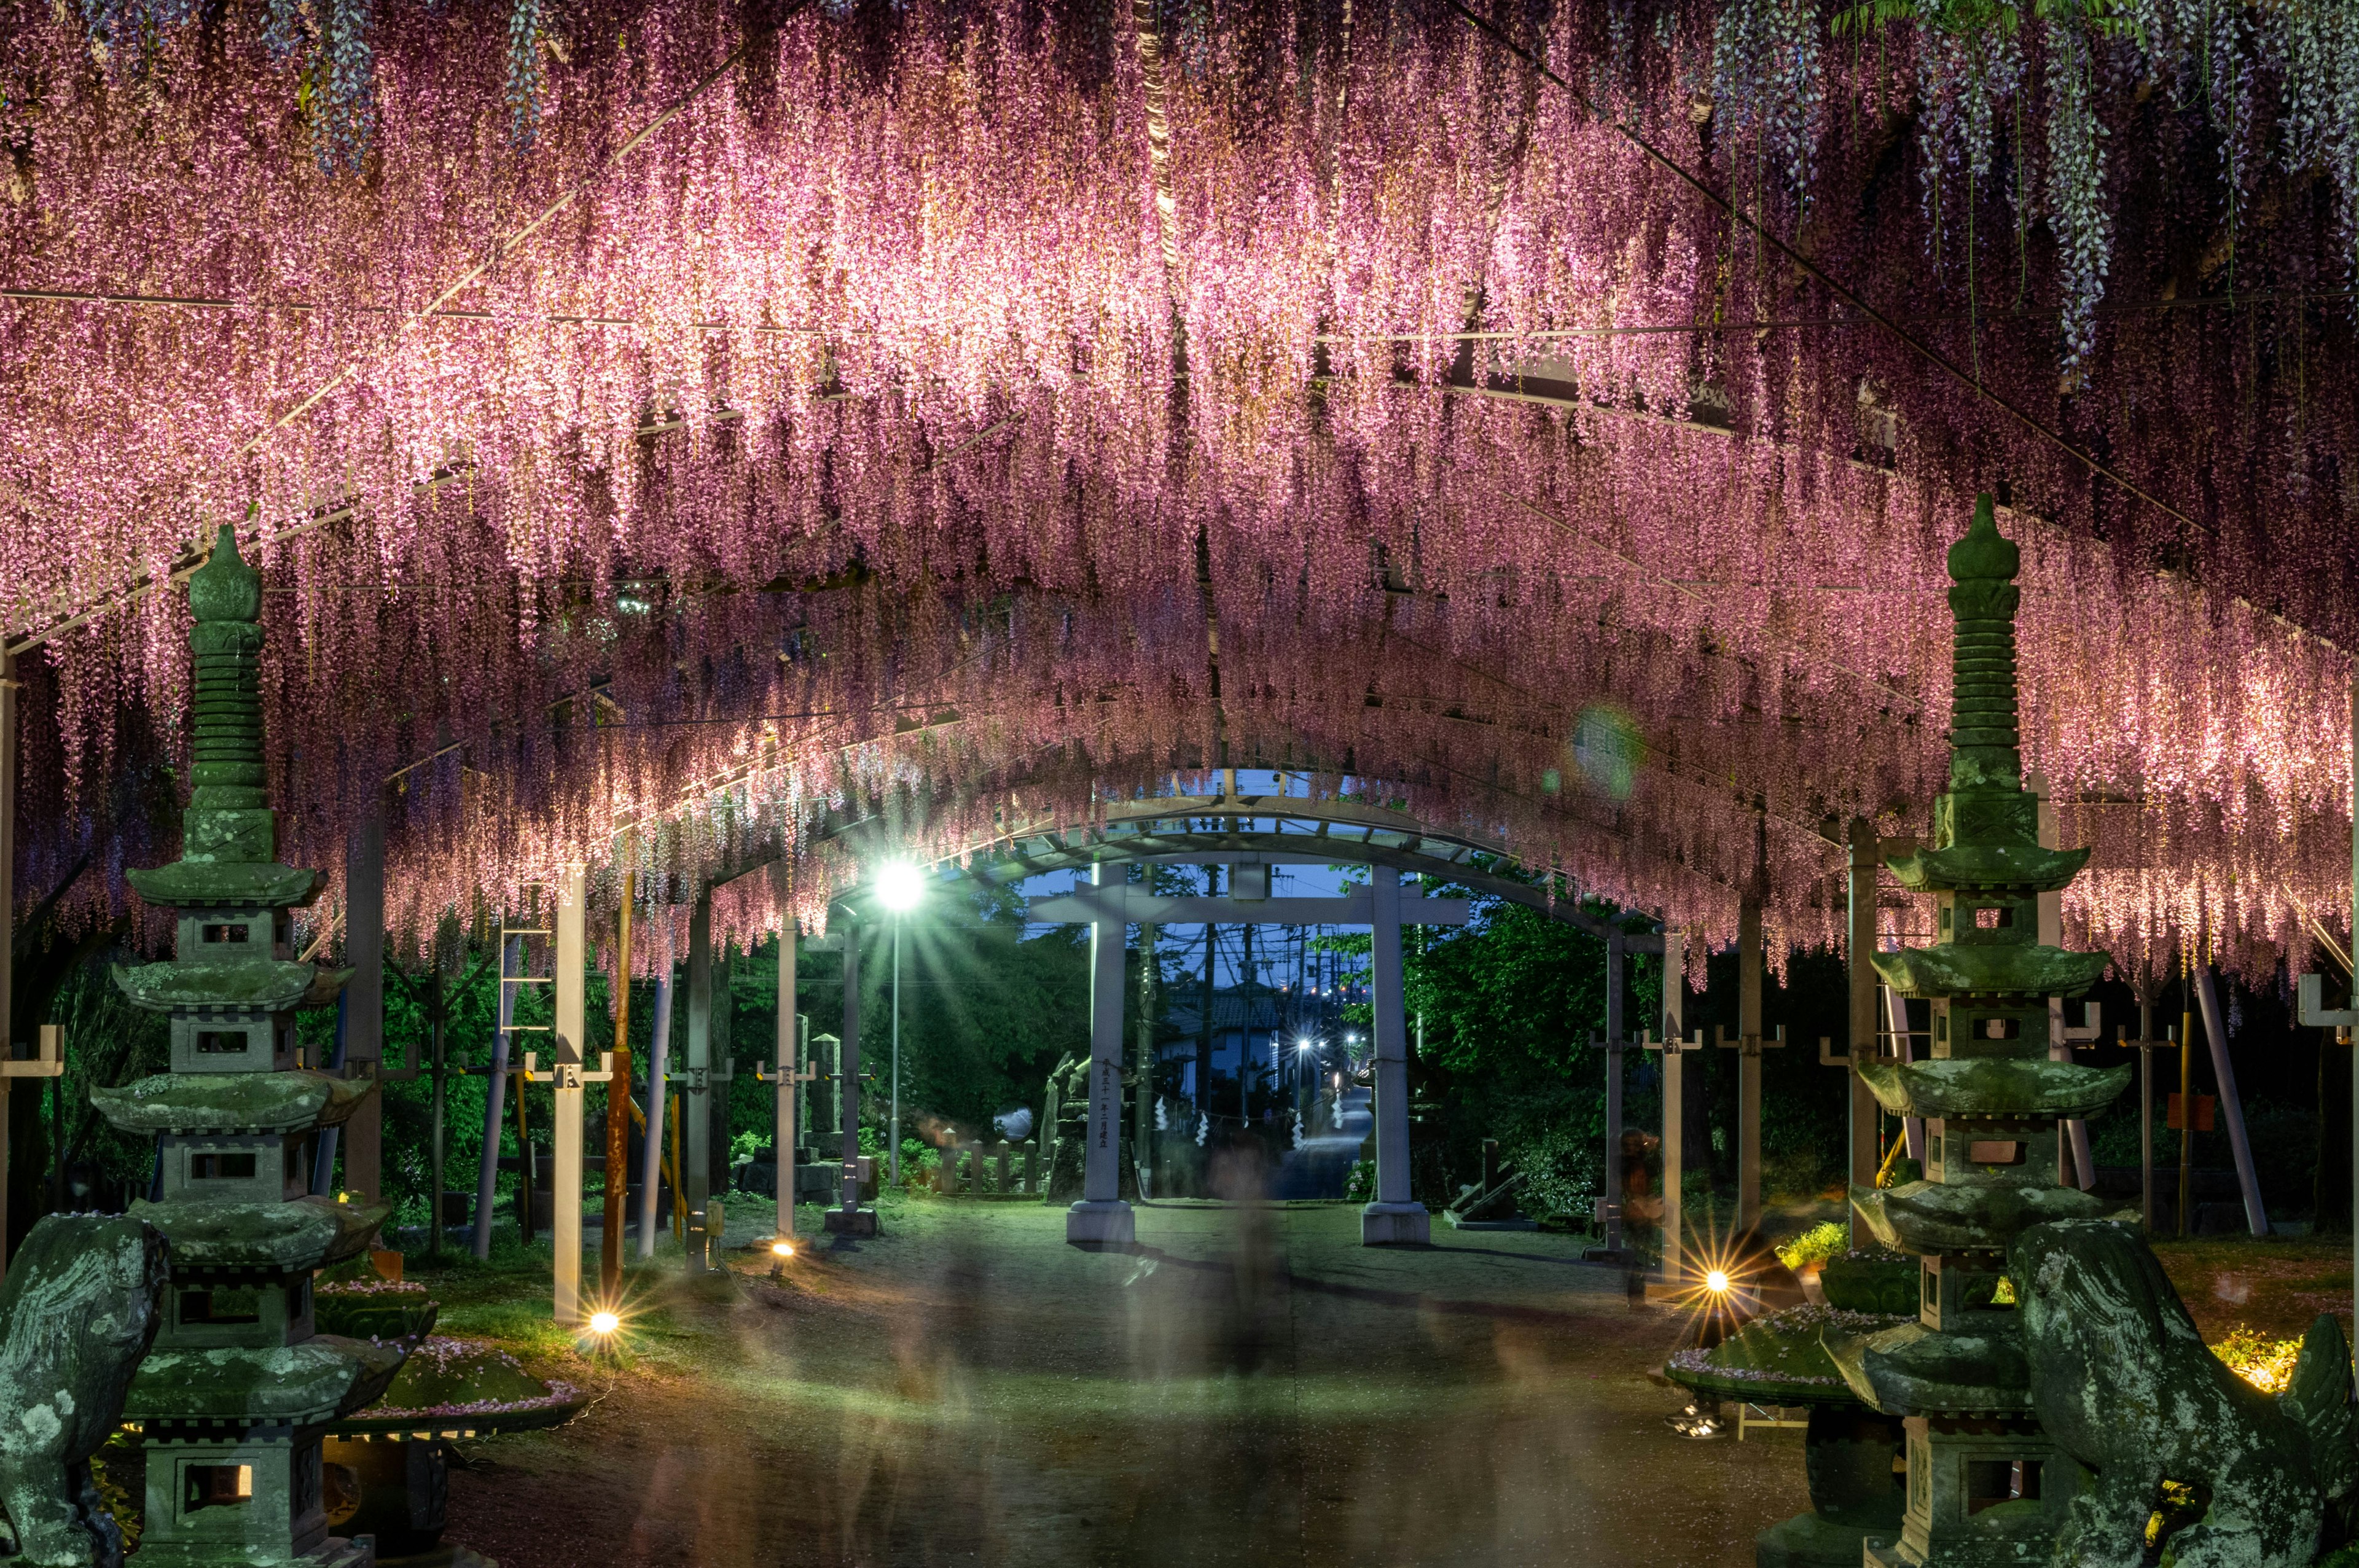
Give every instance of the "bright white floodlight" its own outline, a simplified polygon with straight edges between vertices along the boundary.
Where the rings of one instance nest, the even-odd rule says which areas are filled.
[[[886,908],[897,913],[907,912],[919,904],[924,891],[925,875],[921,868],[908,861],[897,861],[886,864],[876,874],[877,897]]]

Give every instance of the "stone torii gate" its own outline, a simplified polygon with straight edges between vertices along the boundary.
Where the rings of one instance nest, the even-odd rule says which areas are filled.
[[[1106,860],[1090,867],[1091,881],[1069,892],[1032,898],[1028,909],[1034,921],[1090,926],[1091,1064],[1083,1197],[1068,1210],[1067,1240],[1082,1246],[1125,1245],[1135,1240],[1134,1210],[1119,1197],[1118,1150],[1124,1005],[1125,928],[1131,924],[1307,925],[1364,925],[1371,927],[1378,1197],[1363,1208],[1364,1245],[1421,1244],[1430,1240],[1430,1215],[1410,1192],[1407,1074],[1407,1029],[1400,937],[1403,925],[1463,925],[1470,914],[1468,901],[1404,893],[1396,867],[1374,864],[1368,887],[1337,897],[1268,898],[1266,867],[1239,868],[1262,874],[1233,877],[1232,886],[1246,891],[1227,897],[1156,895],[1127,881],[1106,881]]]

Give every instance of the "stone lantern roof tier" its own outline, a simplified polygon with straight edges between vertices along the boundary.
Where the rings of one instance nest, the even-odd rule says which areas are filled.
[[[269,861],[215,861],[185,858],[158,868],[126,870],[126,880],[142,899],[152,904],[182,908],[288,908],[308,906],[325,887],[325,873]]]
[[[360,1254],[390,1213],[390,1206],[342,1203],[320,1195],[277,1203],[179,1200],[161,1203],[136,1200],[128,1211],[168,1232],[174,1269],[266,1269],[284,1273],[325,1268]]]
[[[1986,1056],[1945,1058],[1911,1063],[1863,1060],[1856,1069],[1885,1110],[1896,1116],[1940,1118],[2083,1118],[2098,1114],[2128,1086],[2130,1066],[2101,1068],[2044,1059]]]
[[[1995,1313],[1987,1325],[1970,1331],[1937,1331],[1913,1322],[1867,1338],[1828,1342],[1827,1350],[1856,1395],[1881,1411],[2019,1417],[2031,1414],[2028,1363],[2012,1314]]]
[[[165,961],[114,969],[116,984],[134,1005],[154,1011],[207,1008],[275,1013],[332,1002],[353,971],[346,969],[325,969],[315,964],[266,957],[233,961]]]
[[[1945,944],[1871,955],[1875,968],[1892,987],[1911,997],[1941,999],[1988,998],[2002,1006],[2006,998],[2069,997],[2082,993],[2102,978],[2112,960],[2104,952],[2077,952],[2044,945],[2020,946]]]
[[[1882,1245],[1919,1255],[2003,1251],[2024,1229],[2052,1221],[2123,1217],[2113,1204],[2096,1194],[2051,1184],[1961,1186],[1921,1180],[1895,1188],[1868,1190],[1854,1194],[1854,1206]]]
[[[298,1069],[267,1073],[209,1075],[157,1074],[119,1088],[92,1087],[92,1104],[116,1130],[136,1134],[227,1132],[290,1133],[340,1126],[377,1087],[373,1079],[338,1077],[316,1070]]]
[[[221,1420],[225,1411],[237,1411],[236,1421],[252,1424],[320,1425],[377,1400],[397,1373],[408,1350],[407,1345],[387,1346],[321,1334],[298,1345],[271,1347],[218,1347],[198,1351],[152,1350],[134,1380],[124,1409],[126,1419],[153,1422]]]
[[[2079,874],[2092,852],[2088,848],[2063,849],[2039,848],[2036,843],[1977,843],[1919,849],[1890,858],[1887,862],[1897,880],[1911,892],[2044,892],[2060,891]]]

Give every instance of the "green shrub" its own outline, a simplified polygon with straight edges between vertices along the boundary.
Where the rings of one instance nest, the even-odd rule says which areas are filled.
[[[1814,1264],[1821,1264],[1846,1251],[1849,1246],[1847,1228],[1843,1225],[1830,1221],[1812,1227],[1776,1249],[1777,1257],[1789,1269],[1798,1271]]]
[[[1566,1222],[1584,1229],[1593,1222],[1595,1205],[1603,1191],[1603,1152],[1596,1139],[1583,1136],[1576,1130],[1558,1128],[1540,1134],[1512,1149],[1515,1168],[1523,1177],[1517,1196],[1525,1212],[1537,1219]]]

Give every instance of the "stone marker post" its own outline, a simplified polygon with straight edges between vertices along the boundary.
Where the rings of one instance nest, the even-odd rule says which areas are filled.
[[[1430,1214],[1411,1195],[1405,988],[1402,963],[1399,873],[1395,868],[1382,865],[1371,867],[1373,1041],[1377,1154],[1377,1199],[1363,1208],[1363,1245],[1427,1244],[1430,1238]]]
[[[1091,1057],[1088,1069],[1089,1101],[1084,1166],[1084,1196],[1068,1209],[1067,1241],[1086,1246],[1127,1245],[1136,1240],[1133,1207],[1119,1197],[1118,1148],[1120,1134],[1125,921],[1102,910],[1091,922]],[[1091,867],[1092,886],[1108,886],[1105,863]]]

